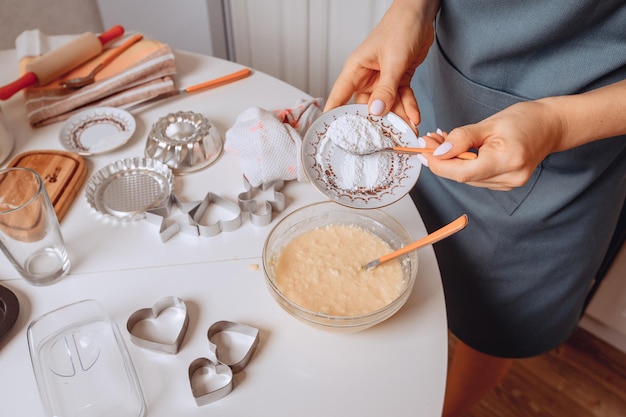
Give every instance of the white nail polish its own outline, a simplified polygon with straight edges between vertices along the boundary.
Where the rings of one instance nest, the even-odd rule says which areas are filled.
[[[451,142],[444,142],[436,148],[433,153],[434,156],[437,156],[442,155],[446,153],[452,149],[453,145]]]
[[[426,143],[424,138],[422,137],[418,137],[417,140],[416,147],[419,148],[424,148],[426,147]]]
[[[422,155],[417,155],[417,159],[420,161],[423,166],[428,167],[428,162],[426,158]]]
[[[443,131],[439,128],[437,128],[436,133],[440,135],[443,135]]]

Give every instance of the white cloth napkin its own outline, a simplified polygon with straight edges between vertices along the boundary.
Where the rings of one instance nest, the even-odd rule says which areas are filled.
[[[296,179],[302,182],[308,181],[301,165],[300,151],[303,137],[310,125],[322,114],[323,104],[323,99],[317,98],[309,100],[301,100],[292,108],[269,111],[259,107],[252,107],[241,113],[234,124],[226,133],[226,138],[224,146],[225,151],[239,154],[243,172],[250,184],[255,187],[279,180],[287,181]]]

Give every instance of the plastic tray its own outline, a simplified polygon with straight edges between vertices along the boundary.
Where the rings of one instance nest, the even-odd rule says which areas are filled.
[[[47,416],[56,417],[141,417],[146,416],[146,406],[132,361],[117,325],[109,318],[100,304],[93,300],[84,300],[52,311],[32,321],[28,328],[27,335],[32,364],[40,394]]]

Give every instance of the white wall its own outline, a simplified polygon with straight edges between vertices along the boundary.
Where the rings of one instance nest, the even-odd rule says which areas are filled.
[[[99,13],[95,0],[0,0],[0,49],[15,49],[15,38],[25,30],[38,29],[47,34],[55,35],[62,34],[78,34],[88,31],[99,33],[103,31]]]
[[[341,69],[346,58],[363,40],[380,19],[392,0],[229,0],[234,60],[240,63],[260,70],[275,76],[317,97],[326,97]]]
[[[173,49],[181,49],[228,59],[226,33],[222,0],[97,0],[98,5],[104,26],[108,27],[117,24],[124,26],[128,30],[133,30],[141,32],[148,37],[152,37],[170,45]]]

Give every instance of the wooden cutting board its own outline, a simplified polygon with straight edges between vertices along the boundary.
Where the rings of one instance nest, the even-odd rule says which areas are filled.
[[[59,221],[61,221],[84,183],[87,175],[87,170],[84,158],[77,154],[65,151],[51,150],[38,150],[23,153],[15,157],[8,166],[13,167],[21,167],[30,168],[37,172],[42,178],[47,191],[56,213]]]

